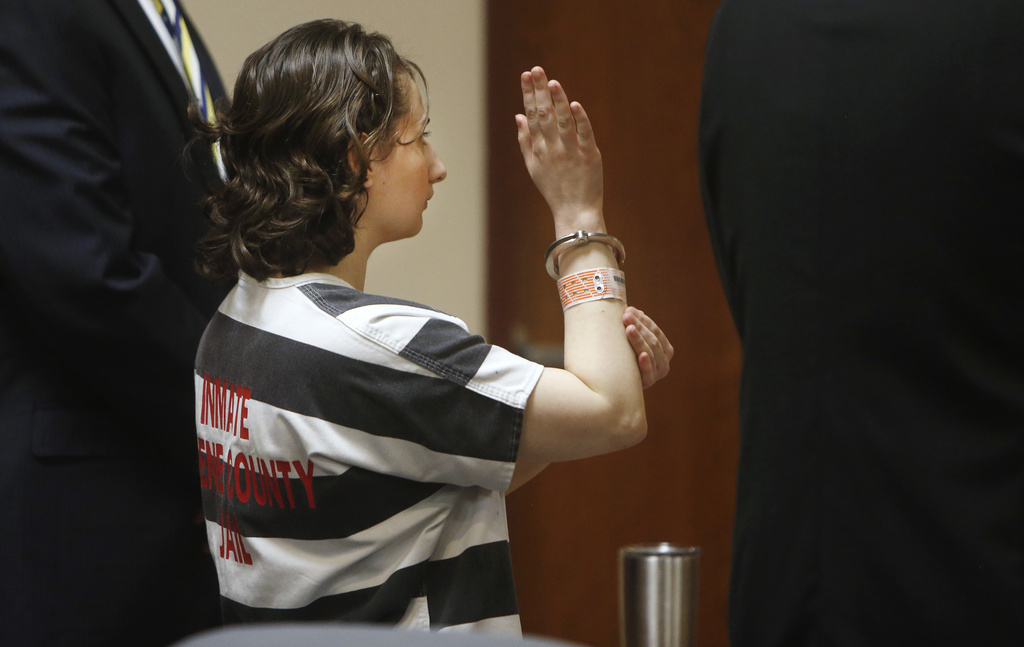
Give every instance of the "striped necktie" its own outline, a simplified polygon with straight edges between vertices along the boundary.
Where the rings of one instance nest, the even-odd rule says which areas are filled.
[[[212,96],[204,76],[201,63],[182,13],[172,0],[151,0],[153,4],[176,46],[185,75],[186,84],[197,103],[200,115],[208,122],[213,122],[215,117]],[[220,152],[219,143],[213,143],[211,150],[221,179],[226,181],[227,175]]]
[[[166,4],[161,0],[152,0],[154,5],[175,43],[178,50],[188,85],[199,106],[200,113],[207,121],[211,121],[213,117],[212,104],[212,96],[203,74],[202,66],[183,16],[176,6]]]

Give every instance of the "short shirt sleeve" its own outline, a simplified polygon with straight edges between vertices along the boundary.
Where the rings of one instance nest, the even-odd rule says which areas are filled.
[[[418,304],[368,295],[342,287],[320,284],[306,284],[300,290],[354,334],[383,353],[370,352],[364,359],[374,376],[346,386],[363,390],[359,399],[380,411],[382,424],[369,432],[392,439],[387,455],[380,458],[379,470],[407,478],[480,486],[498,490],[508,489],[517,455],[526,403],[544,367],[486,342],[478,335],[471,334],[461,320]],[[406,457],[399,449],[418,447],[431,453],[427,458],[416,448]]]

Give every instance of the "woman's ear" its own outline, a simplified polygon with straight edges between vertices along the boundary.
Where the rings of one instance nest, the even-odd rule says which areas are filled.
[[[366,168],[366,180],[363,185],[367,190],[371,187],[373,182],[373,174],[374,168],[369,155],[365,148],[365,143],[368,138],[367,133],[360,133],[360,144],[358,147],[354,141],[350,141],[348,149],[348,159],[349,167],[354,173],[359,174],[365,162]],[[363,158],[361,161],[359,153],[362,153]]]

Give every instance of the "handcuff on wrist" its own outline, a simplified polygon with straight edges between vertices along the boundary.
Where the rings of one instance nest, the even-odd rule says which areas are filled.
[[[618,265],[621,266],[625,260],[625,252],[623,244],[616,238],[608,234],[583,231],[579,230],[571,234],[558,238],[548,247],[545,253],[545,266],[548,274],[554,279],[559,279],[560,273],[559,262],[560,256],[571,248],[581,247],[593,242],[604,244],[612,248]]]

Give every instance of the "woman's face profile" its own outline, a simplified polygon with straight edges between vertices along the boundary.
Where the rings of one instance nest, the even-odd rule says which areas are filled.
[[[360,221],[360,228],[366,228],[375,245],[415,236],[422,227],[422,216],[433,193],[433,185],[445,179],[447,172],[442,160],[427,138],[426,128],[428,120],[419,88],[409,80],[409,111],[399,123],[396,144],[386,159],[371,163],[367,176],[367,208]]]

